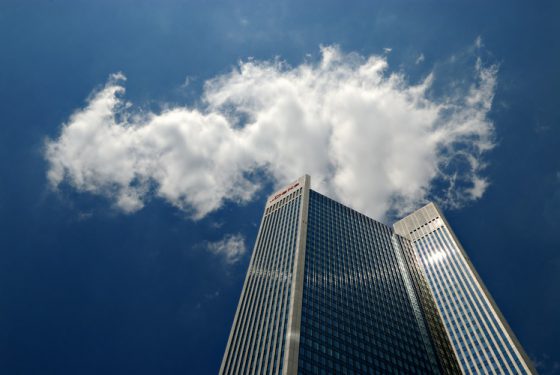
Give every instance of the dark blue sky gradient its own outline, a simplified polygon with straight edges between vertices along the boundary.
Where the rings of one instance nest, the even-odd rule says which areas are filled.
[[[0,372],[24,374],[174,373],[211,374],[218,370],[251,252],[233,266],[204,249],[203,242],[219,240],[226,233],[243,233],[252,247],[267,189],[254,202],[242,207],[230,204],[197,223],[185,218],[184,214],[155,198],[133,216],[116,212],[107,200],[76,192],[64,185],[58,194],[48,191],[43,146],[45,139],[58,137],[61,125],[75,109],[82,107],[92,90],[104,84],[110,73],[121,71],[128,77],[126,99],[147,108],[158,108],[164,103],[196,105],[204,80],[229,71],[242,58],[270,59],[279,56],[294,65],[319,53],[319,45],[338,44],[345,51],[380,55],[386,46],[393,49],[389,56],[390,69],[404,70],[412,81],[423,78],[433,67],[442,74],[462,74],[446,70],[443,61],[466,49],[481,35],[487,62],[499,64],[498,87],[490,117],[495,123],[498,146],[488,154],[490,187],[481,199],[460,210],[446,212],[449,220],[516,334],[543,374],[560,373],[560,241],[557,234],[560,227],[560,41],[560,8],[557,2],[401,2],[262,1],[213,2],[83,1],[22,2],[4,0],[0,6]],[[421,67],[413,64],[419,53],[426,55]],[[193,83],[186,89],[180,87],[188,75]]]

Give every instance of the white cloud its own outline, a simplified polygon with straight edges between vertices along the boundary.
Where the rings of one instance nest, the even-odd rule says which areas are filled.
[[[477,199],[481,198],[485,191],[488,186],[488,182],[485,180],[477,176],[474,176],[473,181],[473,185],[472,187],[467,189],[467,191],[471,196],[473,199]]]
[[[415,64],[419,64],[423,62],[425,59],[425,57],[423,53],[420,53],[417,58],[415,62]]]
[[[180,86],[183,90],[184,89],[190,86],[195,80],[195,78],[191,76],[186,76],[184,81],[183,82]]]
[[[479,34],[475,40],[475,47],[480,49],[481,48],[484,46],[482,39],[482,38]]]
[[[59,137],[46,143],[46,158],[49,164],[48,179],[54,188],[65,182],[77,190],[108,197],[126,213],[141,209],[148,197],[157,196],[198,218],[220,208],[225,201],[246,202],[253,198],[262,183],[256,178],[264,172],[277,186],[286,183],[305,173],[311,174],[314,188],[376,218],[381,218],[389,211],[403,212],[433,196],[454,207],[483,195],[488,182],[480,173],[485,165],[482,155],[492,147],[493,124],[487,118],[495,91],[497,69],[477,62],[470,86],[464,90],[455,90],[452,96],[434,98],[431,88],[436,77],[432,73],[418,84],[410,84],[403,73],[389,73],[386,57],[342,53],[335,47],[322,47],[322,60],[317,63],[306,62],[292,68],[279,60],[241,62],[238,68],[205,83],[201,107],[176,106],[158,113],[137,111],[122,99],[124,88],[122,74],[113,75],[104,88],[92,95],[85,107],[77,110],[63,126]]]
[[[223,256],[225,258],[226,262],[231,264],[235,263],[245,254],[246,250],[245,238],[240,234],[233,235],[226,235],[222,240],[215,242],[209,242],[207,245],[207,249],[211,252],[215,254]]]

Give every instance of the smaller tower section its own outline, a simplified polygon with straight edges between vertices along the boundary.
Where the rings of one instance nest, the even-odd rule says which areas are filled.
[[[447,332],[464,374],[537,374],[535,369],[486,288],[456,236],[439,208],[434,203],[430,203],[394,224],[394,231],[412,242],[415,255],[419,261],[435,299]]]

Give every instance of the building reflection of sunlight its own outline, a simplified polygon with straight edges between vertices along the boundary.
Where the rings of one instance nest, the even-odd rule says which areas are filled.
[[[427,260],[429,264],[439,263],[440,262],[447,256],[445,252],[441,250],[439,250],[429,255]]]

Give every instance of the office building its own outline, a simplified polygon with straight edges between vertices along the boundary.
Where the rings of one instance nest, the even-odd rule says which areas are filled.
[[[468,374],[535,374],[535,370],[477,273],[460,243],[439,208],[431,203],[394,224],[395,232],[409,239],[412,243],[417,256],[433,293],[463,373]]]
[[[318,193],[309,188],[310,176],[305,176],[272,194],[267,201],[219,374],[460,374],[459,365],[433,298],[409,240],[394,233],[391,228]]]

